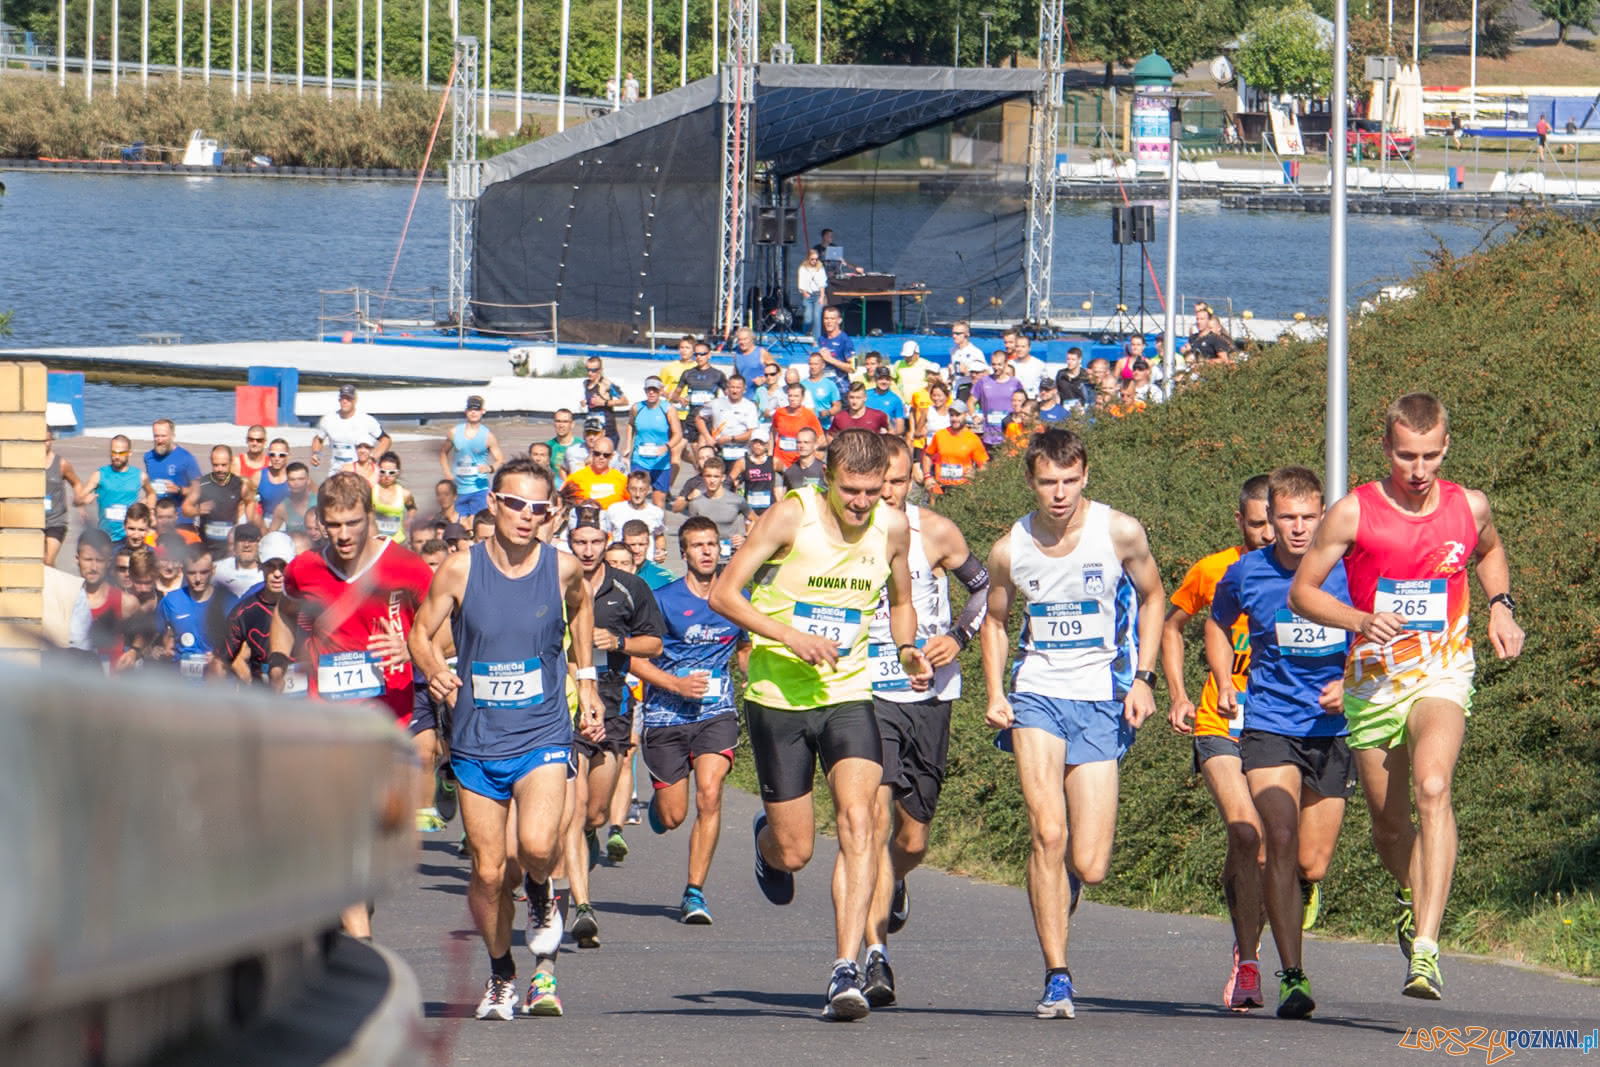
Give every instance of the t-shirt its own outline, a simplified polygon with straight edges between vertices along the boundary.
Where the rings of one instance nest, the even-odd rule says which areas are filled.
[[[656,590],[655,597],[664,623],[663,652],[651,662],[666,673],[681,676],[708,674],[708,690],[700,700],[692,701],[672,692],[646,685],[642,707],[646,729],[691,723],[734,712],[730,667],[732,657],[745,636],[744,631],[711,609],[707,600],[690,589],[686,579],[678,579]]]
[[[1224,335],[1216,332],[1190,334],[1188,347],[1193,351],[1197,352],[1205,359],[1217,359],[1233,350],[1232,342]]]
[[[608,630],[622,641],[635,636],[663,636],[664,627],[654,596],[647,584],[636,575],[604,565],[605,576],[594,594],[594,626],[596,630]],[[594,653],[596,668],[599,674],[598,686],[608,714],[620,714],[628,665],[628,655],[615,651],[603,651],[596,649]]]
[[[215,563],[214,583],[227,590],[235,597],[240,597],[262,582],[263,576],[259,563],[247,568],[241,567],[233,556]]]
[[[1017,380],[1029,398],[1037,398],[1040,384],[1047,370],[1045,362],[1030,353],[1029,359],[1013,361],[1010,366]]]
[[[688,412],[691,418],[703,407],[709,405],[726,390],[726,376],[724,372],[714,367],[701,368],[696,366],[684,371],[680,377],[679,385],[683,388]]]
[[[180,508],[186,488],[201,477],[201,470],[193,455],[181,446],[175,446],[164,455],[158,455],[153,449],[146,452],[143,459],[146,476],[151,484],[158,501],[171,500],[180,506],[179,525],[192,525],[193,519],[183,516]]]
[[[1235,546],[1211,554],[1197,561],[1188,571],[1170,598],[1172,604],[1192,616],[1202,615],[1211,608],[1217,585],[1225,573],[1244,553],[1243,547]],[[1218,695],[1215,681],[1207,670],[1205,687],[1197,704],[1194,731],[1197,736],[1238,736],[1243,721],[1240,717],[1231,725],[1218,713]],[[1248,684],[1250,657],[1249,630],[1247,620],[1240,618],[1231,627],[1230,636],[1233,649],[1232,679],[1235,690],[1244,692]]]
[[[831,425],[831,416],[825,413],[841,400],[841,393],[833,379],[825,374],[821,379],[804,378],[801,383],[810,399],[824,427]]]
[[[357,459],[357,444],[375,445],[383,435],[383,430],[378,420],[370,414],[356,411],[348,419],[335,412],[325,416],[318,422],[317,435],[326,440],[330,449],[331,469],[337,470]]]
[[[1041,407],[1038,413],[1038,418],[1041,423],[1048,424],[1054,424],[1063,422],[1069,419],[1071,413],[1063,406],[1058,403],[1050,407]]]
[[[609,507],[612,503],[626,498],[626,476],[612,467],[603,472],[597,474],[592,467],[587,465],[573,472],[569,477],[569,481],[579,485],[582,499],[598,504],[603,508]]]
[[[1064,369],[1057,373],[1056,380],[1058,397],[1063,405],[1076,401],[1085,405],[1093,405],[1096,391],[1081,367],[1078,373],[1075,377]]]
[[[550,450],[552,470],[559,472],[566,470],[566,461],[569,451],[574,448],[583,449],[581,439],[574,437],[573,441],[563,444],[557,438],[553,437],[546,442]]]
[[[702,516],[709,518],[717,525],[719,536],[724,542],[734,536],[743,536],[746,529],[744,518],[752,514],[750,506],[743,496],[734,493],[725,488],[718,496],[712,497],[703,494],[688,502],[686,512],[689,517]],[[724,559],[728,554],[726,544],[723,553]]]
[[[233,594],[214,586],[210,595],[203,601],[196,601],[185,584],[184,585],[162,597],[158,607],[163,629],[174,633],[174,656],[181,672],[189,677],[200,677],[205,667],[205,656],[209,653],[220,653],[226,644],[227,615],[234,602]]]
[[[693,362],[685,363],[677,359],[673,359],[662,366],[657,375],[663,383],[663,395],[670,398],[675,390],[683,373],[687,370],[696,366]]]
[[[986,445],[1002,442],[1004,418],[1011,412],[1011,395],[1022,390],[1022,386],[1014,376],[1002,382],[997,381],[990,375],[978,379],[972,384],[971,397],[982,411],[976,417],[981,420],[981,435]]]
[[[299,623],[305,634],[302,661],[310,693],[332,701],[371,699],[385,704],[400,723],[408,723],[413,709],[413,669],[409,660],[385,671],[376,655],[366,653],[370,636],[397,625],[402,639],[408,637],[418,607],[425,597],[434,572],[420,556],[396,542],[383,540],[375,558],[362,571],[346,576],[334,567],[324,551],[304,551],[289,563],[285,573],[285,596],[300,604]]]
[[[608,381],[604,391],[600,390],[596,384],[586,379],[584,383],[584,420],[586,428],[595,419],[602,425],[607,436],[614,440],[618,437],[617,422],[617,413],[613,405],[623,397],[623,392],[616,384]]]
[[[834,417],[832,427],[835,431],[850,429],[861,429],[876,433],[888,433],[891,429],[888,416],[880,409],[868,406],[864,407],[860,415],[855,415],[845,410]]]
[[[761,420],[761,415],[753,402],[746,397],[734,401],[725,396],[720,396],[710,404],[706,421],[713,434],[719,436],[724,432],[736,437],[753,429]],[[723,459],[730,462],[745,456],[748,446],[746,441],[730,441],[722,444],[719,449]]]
[[[797,462],[787,467],[782,474],[782,482],[787,489],[794,489],[809,485],[821,487],[825,487],[825,463],[814,458],[808,463]]]
[[[908,407],[912,405],[913,398],[919,392],[925,390],[929,375],[937,368],[928,359],[918,358],[914,364],[903,360],[896,362],[893,366],[895,388],[901,398]]]
[[[1349,632],[1313,623],[1293,613],[1288,606],[1288,591],[1295,572],[1282,566],[1272,545],[1242,556],[1219,581],[1211,608],[1214,621],[1227,628],[1240,618],[1247,618],[1250,634],[1251,659],[1243,728],[1297,737],[1344,736],[1348,731],[1343,713],[1326,714],[1316,701],[1326,683],[1344,678]],[[1344,565],[1340,560],[1320,586],[1347,606],[1351,604]]]
[[[262,597],[263,589],[255,589],[240,599],[229,614],[225,653],[227,660],[231,663],[245,647],[249,649],[248,661],[253,675],[258,682],[264,681],[270,649],[270,632],[276,604],[268,604]]]
[[[869,408],[883,412],[891,421],[906,418],[906,407],[900,396],[892,390],[879,391],[876,387],[866,391],[866,403]]]
[[[821,439],[822,427],[815,412],[804,407],[794,414],[785,407],[775,411],[772,420],[772,439],[773,451],[779,460],[786,465],[793,462],[797,456],[796,445],[796,434],[800,429],[810,427]]]
[[[658,564],[653,560],[647,559],[637,568],[636,575],[643,580],[650,589],[657,590],[674,580],[673,574],[666,568]]]
[[[853,359],[855,349],[852,339],[841,330],[838,334],[832,337],[819,336],[817,340],[817,348],[826,350],[838,360],[848,363]]]
[[[977,466],[988,463],[988,451],[977,435],[965,427],[955,433],[948,427],[935,432],[926,448],[926,455],[931,460],[933,477],[942,485],[964,484],[972,478]]]
[[[630,500],[624,499],[609,505],[602,513],[601,524],[603,531],[614,540],[622,538],[622,529],[627,522],[634,520],[642,521],[648,526],[652,537],[665,531],[665,514],[662,508],[648,501],[641,507],[635,507]]]

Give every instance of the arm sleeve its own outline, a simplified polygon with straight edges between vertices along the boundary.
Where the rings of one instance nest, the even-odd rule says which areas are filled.
[[[989,575],[983,563],[976,556],[969,553],[968,557],[953,573],[969,591],[969,597],[961,614],[954,622],[951,631],[963,648],[970,642],[986,614]]]

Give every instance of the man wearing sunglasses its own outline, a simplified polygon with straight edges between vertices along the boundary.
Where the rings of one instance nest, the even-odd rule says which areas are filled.
[[[592,502],[603,509],[627,497],[627,479],[622,473],[612,468],[612,461],[616,454],[616,445],[612,439],[602,435],[598,435],[591,439],[587,465],[574,471],[567,480],[569,485],[575,486],[581,500]]]
[[[463,423],[456,425],[440,447],[439,464],[445,476],[452,478],[457,494],[457,510],[464,514],[474,514],[486,506],[490,475],[504,460],[499,443],[492,430],[483,425],[484,399],[478,394],[467,398]]]
[[[97,524],[116,543],[125,540],[123,522],[129,506],[140,501],[154,504],[155,494],[151,481],[144,472],[131,466],[131,443],[129,438],[119,434],[111,439],[109,462],[92,473],[79,490],[76,503],[86,505],[94,501],[98,509]]]
[[[432,581],[407,644],[433,698],[451,707],[449,746],[473,868],[468,890],[469,907],[489,954],[491,971],[476,1018],[510,1020],[517,1004],[516,969],[511,954],[512,887],[520,867],[528,905],[527,944],[535,957],[535,972],[521,1005],[524,1015],[561,1015],[553,967],[564,930],[550,878],[560,857],[560,831],[565,815],[574,734],[565,694],[567,663],[563,648],[570,628],[583,734],[601,737],[603,709],[592,661],[594,612],[578,562],[546,547],[537,534],[551,519],[552,483],[549,472],[520,457],[504,465],[494,477],[490,496],[496,531],[489,540],[446,559]],[[514,856],[507,856],[507,832],[515,800]],[[445,638],[453,642],[458,667],[447,667]]]
[[[232,472],[247,482],[254,483],[256,477],[267,465],[267,432],[263,425],[251,425],[247,431],[245,451],[233,455]]]
[[[285,570],[294,553],[292,540],[288,534],[278,531],[261,538],[259,547],[261,584],[242,597],[229,614],[225,653],[230,672],[244,684],[268,685],[271,621],[283,591]],[[305,695],[304,675],[296,673],[285,686],[285,695]]]
[[[280,502],[287,496],[290,491],[287,469],[290,453],[287,441],[278,437],[269,443],[266,450],[266,466],[258,472],[252,482],[258,503],[258,521],[264,526],[270,523]]]

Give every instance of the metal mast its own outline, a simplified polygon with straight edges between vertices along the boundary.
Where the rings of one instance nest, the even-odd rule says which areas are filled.
[[[479,45],[476,37],[457,37],[455,44],[455,76],[450,87],[452,110],[452,148],[447,175],[447,196],[450,206],[450,236],[449,305],[453,320],[458,329],[465,329],[469,318],[469,292],[468,287],[473,215],[480,187],[480,165],[478,161],[477,94]]]
[[[716,309],[716,328],[725,337],[739,324],[744,287],[746,231],[753,137],[755,61],[757,53],[755,0],[731,0],[729,7],[726,56],[720,72],[723,113],[721,174],[722,200],[719,251],[719,284]]]
[[[1057,150],[1057,117],[1062,98],[1063,78],[1062,72],[1064,0],[1040,0],[1038,50],[1041,80],[1032,100],[1028,169],[1028,189],[1027,244],[1025,253],[1026,301],[1025,318],[1029,321],[1043,323],[1049,319],[1052,282],[1052,264],[1055,209],[1055,161]]]

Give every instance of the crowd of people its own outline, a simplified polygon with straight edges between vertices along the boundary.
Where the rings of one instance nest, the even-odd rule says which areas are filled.
[[[1238,1012],[1263,1007],[1259,949],[1264,913],[1281,961],[1277,1014],[1302,1019],[1315,1010],[1300,936],[1315,920],[1347,799],[1362,785],[1378,854],[1395,881],[1406,996],[1442,997],[1437,940],[1456,850],[1449,784],[1473,690],[1466,569],[1472,564],[1490,604],[1489,642],[1503,659],[1521,651],[1506,559],[1484,496],[1437,477],[1449,443],[1448,415],[1431,395],[1409,394],[1389,407],[1383,432],[1390,473],[1324,509],[1323,487],[1309,470],[1285,466],[1244,484],[1235,513],[1242,541],[1196,563],[1169,601],[1142,523],[1083,495],[1090,457],[1082,436],[1041,411],[1096,405],[1091,367],[1046,372],[1020,333],[985,359],[958,324],[951,382],[909,342],[897,361],[812,358],[783,372],[743,334],[730,375],[691,337],[634,402],[589,359],[582,412],[558,411],[553,436],[507,458],[476,396],[439,448],[433,512],[423,519],[386,434],[346,386],[303,463],[261,427],[250,428],[244,453],[214,447],[206,474],[162,419],[138,468],[126,436],[72,492],[96,519],[75,546],[83,585],[72,611],[70,644],[112,674],[145,666],[315,701],[371,701],[412,734],[418,759],[417,830],[436,834],[458,816],[472,870],[468,901],[490,962],[478,1019],[563,1013],[554,967],[567,935],[581,950],[601,945],[593,882],[600,856],[625,861],[627,826],[644,818],[657,835],[691,824],[680,919],[706,926],[724,783],[742,736],[754,762],[763,808],[754,823],[755,881],[772,905],[787,905],[816,845],[811,791],[819,762],[837,814],[833,958],[822,1003],[826,1018],[854,1020],[897,1000],[888,944],[911,920],[909,876],[924,856],[945,772],[951,710],[963,691],[962,650],[980,643],[985,720],[1014,760],[1031,833],[1027,886],[1045,968],[1038,1017],[1074,1016],[1067,938],[1082,888],[1107,877],[1116,825],[1119,762],[1156,708],[1157,665],[1166,676],[1171,728],[1194,737],[1194,762],[1229,830],[1225,883],[1235,934],[1223,1005]],[[938,506],[1003,446],[1020,451],[1036,502],[980,560]],[[1187,697],[1185,627],[1203,614],[1207,680],[1198,705]],[[519,993],[512,929],[521,903],[534,971]],[[343,915],[351,936],[372,936],[363,902]],[[949,595],[952,575],[967,591],[960,612]],[[667,567],[672,520],[680,577]]]

